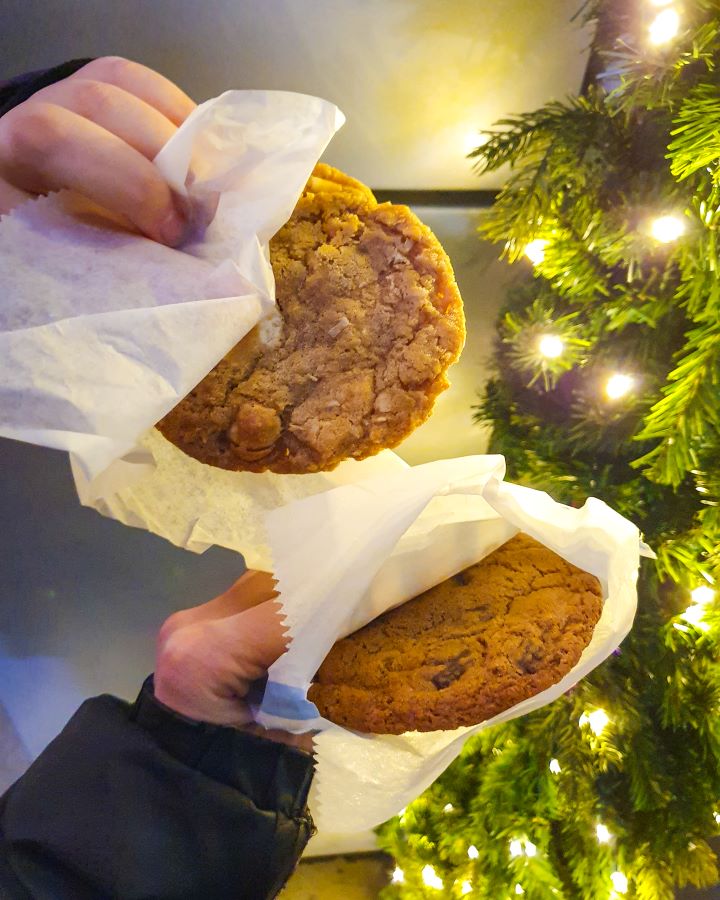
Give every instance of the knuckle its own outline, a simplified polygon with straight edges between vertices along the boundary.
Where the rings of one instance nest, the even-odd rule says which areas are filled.
[[[91,74],[96,78],[102,80],[106,79],[113,82],[121,81],[133,68],[136,64],[131,61],[121,56],[105,56],[94,60],[81,70],[85,74]]]
[[[111,107],[115,101],[113,88],[108,83],[90,79],[76,79],[72,89],[76,111],[85,116],[92,118],[101,114]]]
[[[9,114],[3,118],[1,136],[5,157],[21,163],[25,166],[35,166],[55,152],[66,136],[66,131],[54,107],[49,104],[35,103],[22,107],[18,107],[15,115]]]

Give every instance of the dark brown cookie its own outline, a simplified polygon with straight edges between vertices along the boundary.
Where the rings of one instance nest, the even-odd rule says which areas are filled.
[[[361,459],[398,444],[430,415],[436,396],[448,386],[446,370],[458,358],[465,335],[462,304],[448,259],[434,235],[405,207],[377,203],[367,187],[330,167],[318,166],[290,220],[270,242],[271,260],[276,281],[277,314],[254,329],[157,425],[165,437],[197,460],[227,469],[300,473],[330,470],[345,458]]]
[[[602,610],[602,595],[599,581],[524,534],[519,534],[475,565],[383,615],[333,646],[320,668],[307,696],[325,718],[349,728],[370,733],[398,734],[407,731],[446,730],[478,724],[557,683],[576,663],[589,642]]]

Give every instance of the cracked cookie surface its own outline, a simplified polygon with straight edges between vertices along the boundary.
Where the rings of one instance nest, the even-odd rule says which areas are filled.
[[[524,534],[518,534],[480,562],[381,616],[335,644],[323,662],[307,695],[324,717],[342,726],[369,733],[399,734],[408,731],[446,730],[478,724],[555,684],[577,663],[602,612],[602,595],[599,581]]]
[[[448,386],[446,370],[459,357],[465,333],[462,303],[448,258],[434,235],[406,207],[377,203],[369,188],[328,166],[317,166],[290,219],[269,244],[276,285],[277,308],[273,317],[258,324],[157,426],[166,438],[199,461],[233,470],[303,473],[330,470],[345,458],[361,459],[398,444],[430,415],[436,396]]]

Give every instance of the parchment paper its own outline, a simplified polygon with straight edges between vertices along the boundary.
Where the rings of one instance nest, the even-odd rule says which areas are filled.
[[[630,629],[636,608],[636,583],[640,549],[638,528],[598,500],[590,498],[580,510],[563,506],[544,493],[504,482],[504,459],[497,456],[476,456],[431,463],[337,488],[290,504],[267,515],[267,525],[283,611],[292,641],[288,652],[271,667],[265,695],[257,716],[262,725],[299,732],[320,729],[316,742],[318,764],[310,804],[319,829],[338,832],[363,830],[383,822],[429,786],[459,753],[465,739],[482,728],[521,715],[557,698],[612,653]],[[527,533],[574,564],[597,576],[603,588],[604,608],[591,642],[572,671],[553,687],[474,728],[396,736],[360,735],[326,721],[305,697],[311,679],[332,644],[385,611],[483,558],[519,531]]]

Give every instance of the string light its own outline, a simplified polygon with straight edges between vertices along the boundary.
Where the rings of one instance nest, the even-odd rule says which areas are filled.
[[[536,239],[527,244],[524,251],[525,254],[535,266],[540,263],[545,259],[545,249],[549,242],[544,239]]]
[[[607,843],[612,839],[612,835],[607,827],[603,823],[598,823],[596,827],[596,833],[597,839],[599,843]]]
[[[541,355],[551,359],[558,358],[562,353],[564,349],[564,342],[559,336],[551,334],[545,334],[540,339],[538,343],[538,349]]]
[[[426,865],[421,872],[423,882],[426,886],[440,890],[442,890],[444,886],[443,881],[440,879],[432,865]]]
[[[712,602],[715,596],[715,591],[707,585],[701,585],[691,591],[691,597],[694,604],[704,605]]]
[[[447,803],[443,808],[443,812],[445,813],[449,813],[453,811],[454,807],[453,807],[452,803]]]
[[[549,766],[549,770],[554,774],[559,774],[562,770],[558,759],[554,758],[550,760]]]
[[[479,856],[479,852],[476,846],[470,845],[467,850],[467,854],[470,859],[477,859]]]
[[[597,736],[601,734],[610,720],[606,712],[602,709],[598,708],[589,713],[584,712],[579,719],[579,724],[581,727],[588,724],[593,733]]]
[[[478,148],[487,144],[490,139],[490,135],[476,131],[471,131],[466,134],[464,138],[464,147],[466,155],[471,153]]]
[[[661,11],[654,19],[649,28],[649,39],[652,44],[657,45],[661,45],[669,42],[676,36],[679,30],[680,22],[680,17],[678,13],[675,9],[669,8]]]
[[[404,873],[402,869],[398,867],[393,870],[391,881],[395,884],[404,883],[405,878]]]
[[[610,874],[610,879],[615,890],[616,891],[621,894],[627,893],[628,887],[628,880],[624,873],[616,871]]]
[[[708,631],[710,627],[704,620],[705,610],[704,606],[699,604],[692,604],[679,616],[684,620],[699,630],[704,631]]]
[[[509,846],[509,850],[511,857],[516,857],[522,855],[523,850],[522,848],[522,844],[520,840],[515,839],[510,842]]]
[[[471,881],[466,880],[461,883],[461,894],[464,895],[471,893],[472,889]]]
[[[517,883],[515,885],[515,894],[517,895],[521,895],[525,893],[525,892],[521,884]]]
[[[716,824],[720,825],[720,812],[716,811],[713,812],[713,817],[716,823]]]
[[[684,221],[678,217],[673,215],[665,215],[654,219],[651,224],[651,235],[658,241],[662,243],[668,243],[674,241],[685,233],[686,227]]]
[[[605,385],[605,392],[607,397],[612,400],[620,399],[631,391],[635,384],[635,379],[629,375],[621,373],[614,373],[607,381]]]
[[[537,852],[537,847],[531,841],[526,841],[524,851],[525,849],[525,854],[529,857],[534,857]]]

